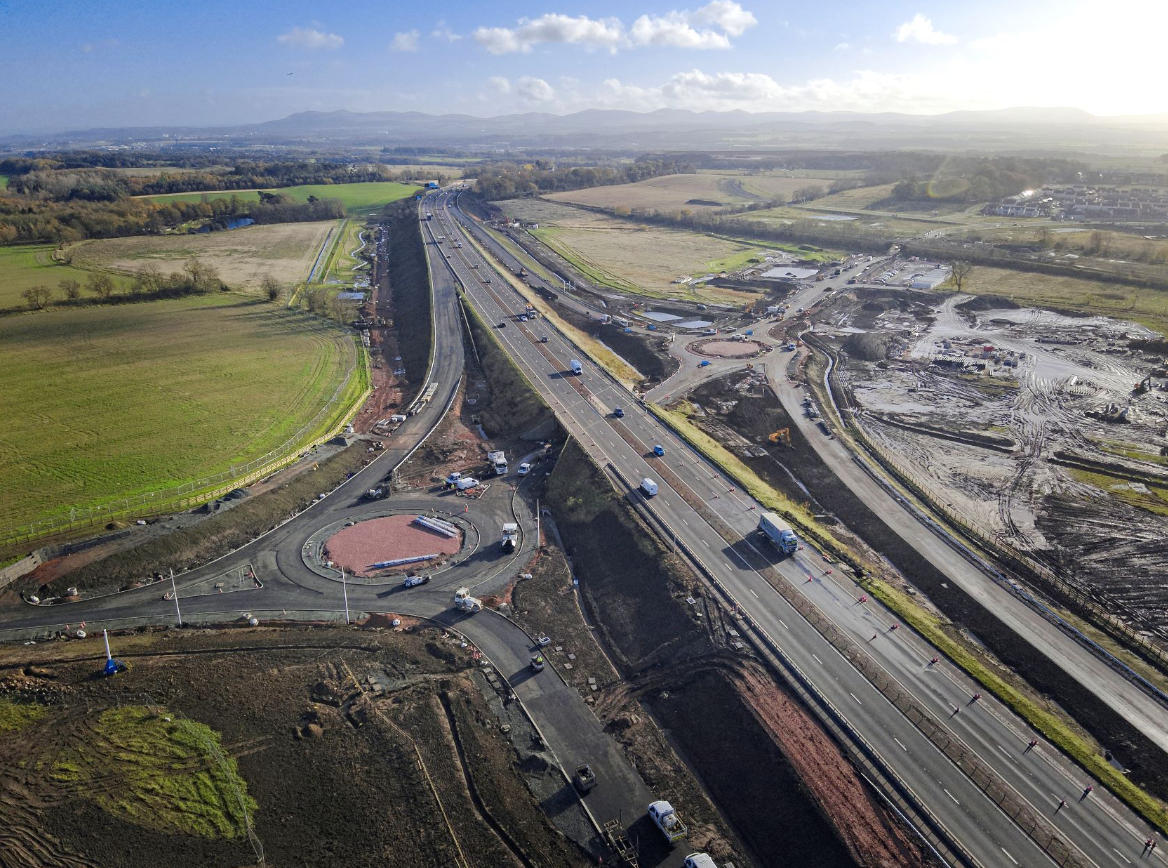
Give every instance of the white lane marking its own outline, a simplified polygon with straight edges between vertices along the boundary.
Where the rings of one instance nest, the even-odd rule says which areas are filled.
[[[907,752],[907,748],[898,738],[894,737],[894,740],[902,749],[903,750]]]
[[[1017,861],[1005,848],[1001,848],[1003,853],[1009,858],[1011,862],[1016,865],[1020,864]]]
[[[682,518],[683,523],[684,523],[688,526],[689,523],[688,522],[686,519]]]
[[[1113,847],[1113,851],[1122,858],[1129,864],[1131,864],[1131,860],[1129,859],[1123,854],[1115,848]]]
[[[854,693],[849,692],[849,694],[858,704],[862,705],[863,703],[856,697]]]
[[[704,539],[702,539],[702,543],[707,547],[709,547],[709,543]]]
[[[944,791],[955,803],[959,805],[960,804],[956,798],[946,789],[944,789]]]
[[[781,619],[779,619],[779,623],[785,628],[783,629],[789,629],[788,625]]]
[[[758,595],[757,594],[753,589],[750,589],[748,588],[752,594],[753,595],[757,598],[755,599],[759,599]]]
[[[819,662],[822,666],[822,660],[819,659],[817,655],[813,653],[812,655],[818,663]]]

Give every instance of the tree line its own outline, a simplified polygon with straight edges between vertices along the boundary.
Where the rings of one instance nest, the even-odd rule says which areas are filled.
[[[693,165],[670,159],[639,160],[630,163],[614,165],[562,168],[549,159],[520,164],[508,162],[487,164],[480,169],[474,190],[485,199],[495,200],[600,186],[630,183],[670,174],[693,174]]]
[[[110,202],[75,200],[63,201],[35,200],[20,196],[5,195],[0,190],[0,245],[19,243],[45,243],[60,244],[86,239],[162,233],[188,223],[197,223],[213,229],[223,228],[234,220],[249,217],[257,223],[304,222],[344,217],[344,205],[339,200],[310,198],[306,203],[297,202],[285,193],[270,194],[257,203],[235,196],[192,202],[175,201],[155,202],[143,199],[122,199]]]

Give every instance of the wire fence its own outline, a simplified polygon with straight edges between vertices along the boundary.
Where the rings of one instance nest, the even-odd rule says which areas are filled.
[[[352,353],[344,378],[329,399],[310,420],[282,443],[263,455],[241,464],[233,464],[224,471],[166,489],[129,496],[104,504],[87,507],[74,507],[68,512],[29,523],[0,527],[0,547],[11,546],[103,524],[126,517],[140,518],[184,510],[216,498],[268,475],[295,460],[302,450],[336,436],[364,401],[370,392],[368,385],[347,408],[345,397],[354,377],[363,374],[368,382],[368,357],[354,340],[346,342]],[[334,417],[338,420],[317,436],[312,436]]]

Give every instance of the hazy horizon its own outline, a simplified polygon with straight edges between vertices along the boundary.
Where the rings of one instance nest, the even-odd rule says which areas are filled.
[[[648,112],[663,108],[765,112],[839,111],[928,115],[1019,106],[1076,107],[1101,117],[1168,112],[1168,97],[1158,85],[1158,35],[1168,30],[1168,9],[1150,0],[1114,0],[1100,16],[1098,2],[1041,0],[1026,5],[990,0],[976,8],[950,0],[927,2],[828,0],[812,8],[779,9],[747,0],[712,0],[685,5],[667,0],[645,0],[634,6],[604,0],[571,6],[506,1],[486,7],[458,0],[436,10],[391,8],[368,0],[323,6],[308,2],[180,5],[66,4],[47,7],[24,0],[10,0],[0,7],[0,25],[8,36],[0,70],[7,87],[0,101],[0,134],[38,134],[102,127],[217,127],[276,120],[302,111],[411,111],[491,117],[528,111],[564,115],[591,108]],[[1107,63],[1106,52],[1122,45],[1122,56]]]

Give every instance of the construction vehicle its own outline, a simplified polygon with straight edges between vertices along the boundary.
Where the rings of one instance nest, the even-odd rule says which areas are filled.
[[[519,526],[517,523],[504,523],[502,527],[503,536],[501,545],[503,552],[514,552],[518,544]]]
[[[606,822],[603,827],[605,838],[616,854],[621,863],[629,868],[639,868],[636,849],[618,820],[614,819]]]
[[[769,511],[760,513],[758,528],[783,554],[792,554],[798,549],[799,541],[792,528],[780,517],[775,513]]]
[[[541,653],[531,656],[530,667],[534,672],[541,672],[545,667],[545,660]]]
[[[687,836],[688,830],[671,804],[664,800],[658,800],[648,805],[648,815],[653,821],[671,845]]]
[[[505,452],[500,450],[489,452],[487,458],[488,462],[493,469],[496,475],[506,475],[508,468]]]
[[[1133,391],[1136,394],[1143,394],[1151,390],[1151,375],[1148,375],[1136,385]]]
[[[454,600],[454,608],[471,615],[482,610],[482,601],[470,595],[470,590],[466,587],[461,587],[455,591]]]
[[[386,495],[385,488],[379,487],[377,488],[373,488],[366,490],[362,496],[363,499],[368,500],[378,500],[383,499]]]
[[[783,428],[771,433],[768,438],[771,443],[782,443],[788,447],[792,446],[789,428]]]
[[[575,787],[582,794],[587,793],[596,786],[596,777],[589,765],[583,764],[575,768],[572,780]]]

